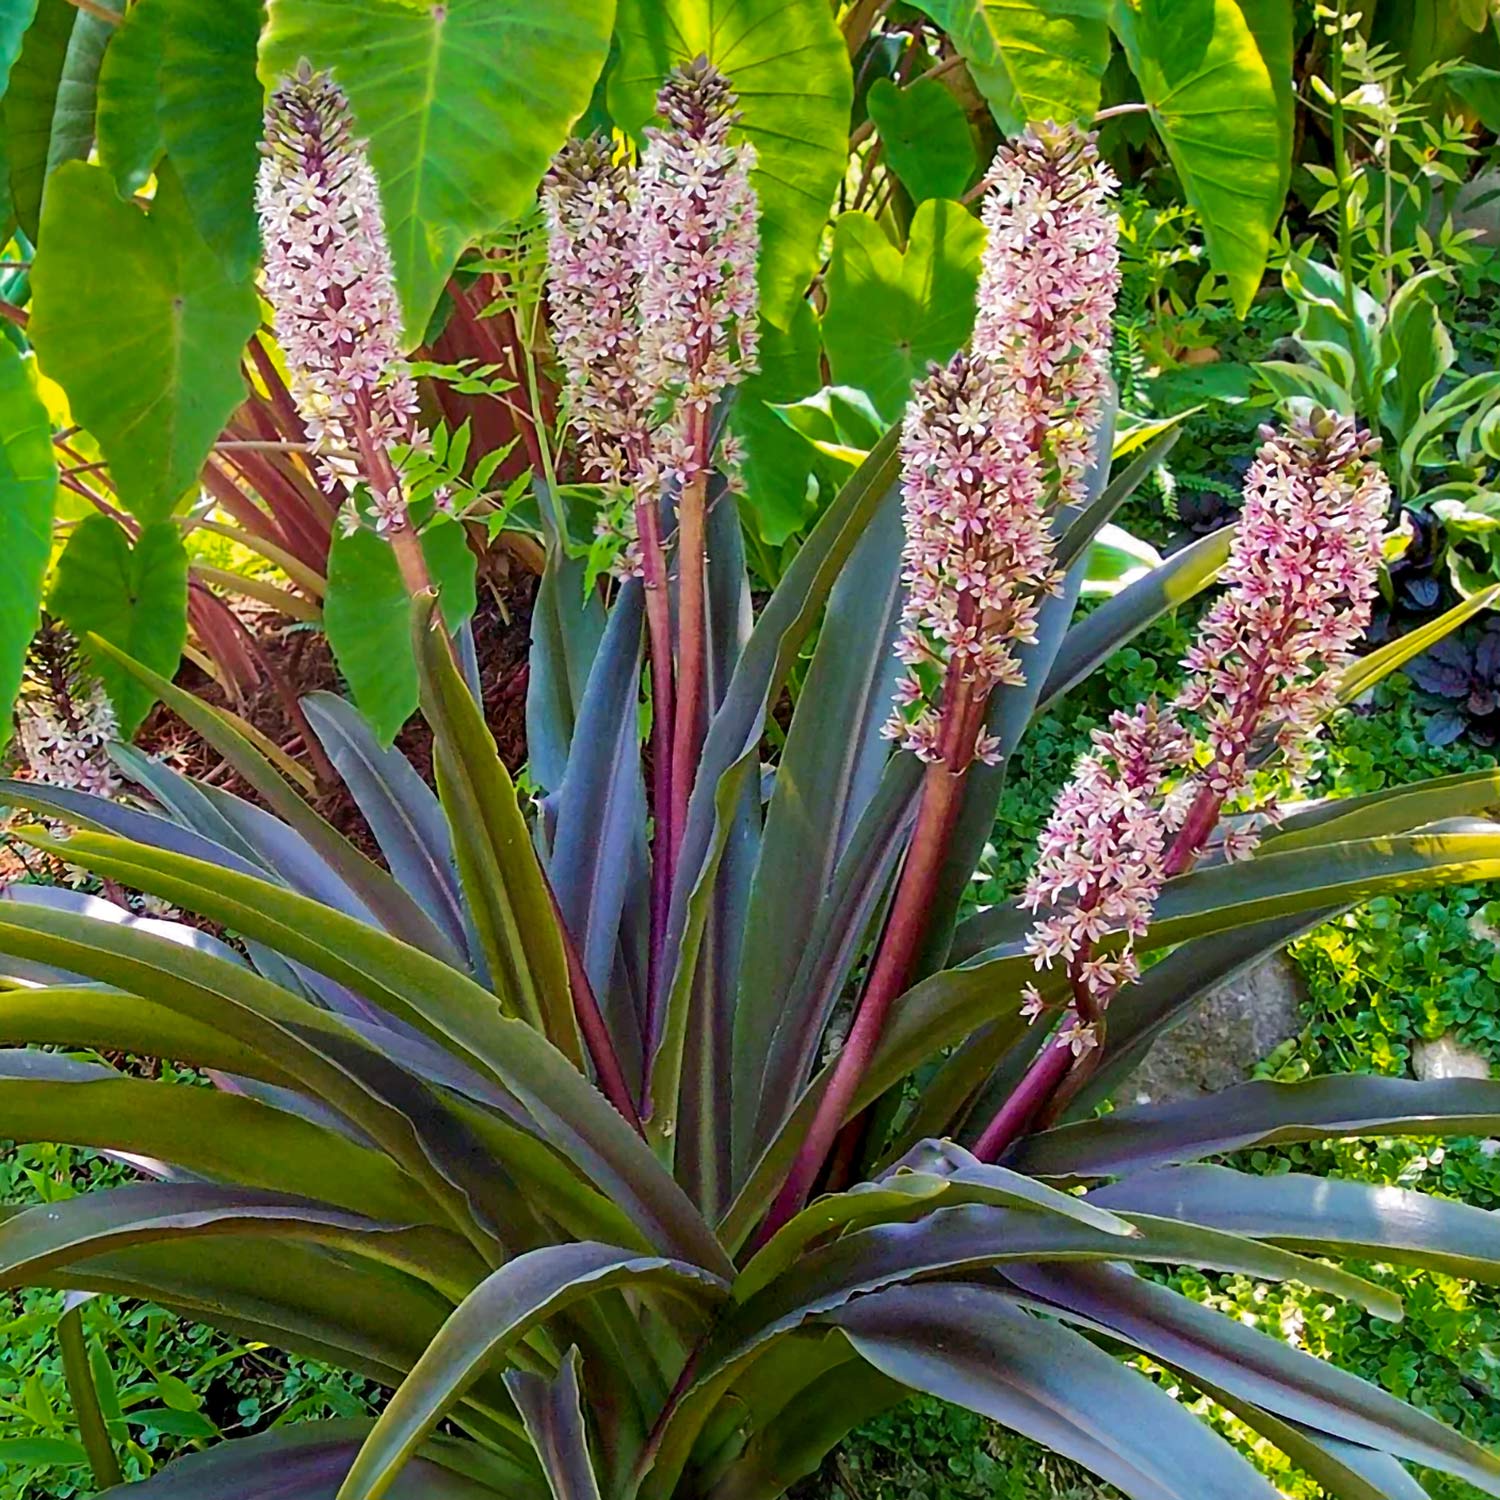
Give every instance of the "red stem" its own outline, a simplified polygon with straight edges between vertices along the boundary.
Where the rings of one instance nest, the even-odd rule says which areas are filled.
[[[576,1020],[593,1064],[599,1088],[638,1134],[644,1133],[638,1112],[590,981],[551,887],[548,883],[554,914],[565,952]]]
[[[672,749],[674,718],[674,676],[667,567],[661,539],[659,511],[654,495],[636,504],[637,531],[642,555],[652,683],[652,805],[655,821],[652,851],[652,881],[645,1032],[648,1056],[654,1037],[666,926],[675,865],[672,814]]]
[[[706,673],[706,496],[708,451],[708,412],[694,410],[689,417],[688,433],[694,477],[682,487],[679,499],[678,590],[679,612],[677,697],[671,762],[670,839],[674,870],[684,834],[689,799],[693,788],[702,738],[703,696]]]
[[[794,1164],[757,1237],[756,1245],[763,1244],[803,1206],[812,1190],[842,1124],[849,1113],[880,1038],[892,1002],[903,992],[924,935],[929,907],[942,870],[967,768],[955,771],[944,761],[928,766],[913,836],[882,939],[851,1029]]]

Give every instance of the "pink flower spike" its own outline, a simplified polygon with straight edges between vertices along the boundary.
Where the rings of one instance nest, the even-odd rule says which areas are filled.
[[[370,473],[372,454],[388,470],[387,447],[415,439],[415,393],[401,352],[401,318],[377,182],[362,143],[356,140],[347,97],[328,74],[312,72],[305,64],[273,92],[266,111],[256,202],[265,246],[265,294],[273,308],[277,338],[288,363],[290,391],[318,451],[320,480],[329,493],[363,480],[374,489],[381,476]]]

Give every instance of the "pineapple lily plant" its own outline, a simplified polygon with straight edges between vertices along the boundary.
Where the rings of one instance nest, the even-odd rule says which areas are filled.
[[[141,919],[98,895],[13,885],[1,905],[0,1135],[86,1144],[125,1156],[142,1182],[6,1215],[0,1253],[5,1281],[142,1297],[226,1329],[356,1371],[391,1391],[375,1421],[302,1426],[209,1448],[143,1483],[143,1496],[296,1500],[776,1497],[863,1420],[917,1390],[960,1402],[1071,1457],[1134,1498],[1275,1495],[1245,1457],[1138,1368],[1142,1358],[1211,1397],[1341,1498],[1421,1496],[1407,1463],[1500,1494],[1500,1459],[1381,1390],[1169,1290],[1149,1269],[1183,1265],[1300,1283],[1395,1319],[1400,1301],[1341,1262],[1414,1263],[1481,1280],[1500,1274],[1500,1231],[1483,1211],[1405,1191],[1204,1164],[1253,1145],[1323,1138],[1500,1131],[1500,1084],[1357,1077],[1246,1085],[1198,1102],[1094,1114],[1136,1059],[1210,988],[1335,912],[1379,893],[1500,876],[1499,787],[1489,771],[1342,801],[1293,801],[1323,718],[1424,645],[1424,635],[1354,658],[1376,585],[1388,490],[1351,421],[1315,411],[1262,438],[1237,532],[1206,537],[1088,614],[1075,615],[1090,543],[1154,461],[1149,450],[1113,480],[1107,341],[1116,274],[1110,178],[1081,132],[1039,126],[1001,149],[988,183],[988,241],[974,345],[931,373],[813,527],[773,593],[754,607],[721,415],[756,355],[756,209],[728,81],[697,64],[670,79],[638,166],[601,141],[571,144],[548,180],[552,318],[579,435],[619,545],[616,576],[566,597],[534,649],[529,714],[538,797],[523,809],[427,576],[391,449],[413,435],[376,192],[335,83],[299,74],[273,98],[260,199],[271,297],[294,393],[346,522],[390,538],[409,588],[436,790],[335,695],[308,697],[305,716],[364,814],[382,862],[325,823],[232,720],[122,657],[256,792],[255,804],[115,746],[108,776],[8,782],[4,797],[47,820],[27,837],[117,891],[142,891],[196,920]],[[1221,579],[1175,698],[1114,716],[1061,793],[1024,891],[975,914],[962,901],[1029,723],[1148,623]],[[120,1474],[77,1361],[74,1394],[98,1484]],[[150,1080],[72,1054],[168,1058],[213,1086]],[[767,731],[796,679],[795,706],[774,751]]]

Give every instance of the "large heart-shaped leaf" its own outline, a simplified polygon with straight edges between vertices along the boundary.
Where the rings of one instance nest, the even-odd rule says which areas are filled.
[[[186,637],[187,557],[177,525],[167,521],[145,526],[133,547],[122,528],[108,517],[90,516],[77,526],[59,560],[49,607],[82,639],[95,634],[168,677],[175,672]],[[151,690],[100,653],[90,655],[114,705],[122,737],[129,739],[156,699]]]
[[[120,198],[107,171],[84,163],[68,163],[51,177],[34,276],[31,332],[43,370],[66,389],[75,417],[99,442],[122,504],[144,522],[164,518],[190,487],[228,417],[245,396],[240,354],[260,318],[251,280],[231,277],[197,233],[176,175],[164,170],[149,216]]]
[[[247,267],[258,257],[259,239],[254,208],[254,187],[262,128],[263,95],[256,71],[256,52],[263,21],[263,0],[160,0],[163,10],[159,115],[164,145],[181,180],[192,215],[206,242],[237,268]]]
[[[1111,19],[1189,202],[1201,215],[1211,263],[1227,280],[1236,305],[1243,316],[1259,284],[1285,195],[1290,141],[1285,126],[1286,85],[1269,23],[1253,26],[1237,0],[1114,0]]]
[[[381,185],[387,227],[410,345],[419,342],[443,285],[464,245],[473,237],[519,216],[528,207],[547,164],[587,106],[608,51],[613,8],[612,0],[449,0],[444,4],[418,5],[396,0],[275,0],[262,46],[262,73],[268,83],[295,69],[301,59],[332,70],[349,97]]]
[[[959,204],[945,199],[923,202],[913,219],[904,255],[875,220],[862,212],[841,214],[835,226],[832,256],[826,284],[827,305],[823,321],[824,342],[835,383],[864,389],[881,415],[891,421],[900,415],[913,380],[933,361],[946,359],[967,340],[973,325],[980,256],[986,239],[982,225]]]
[[[409,592],[403,582],[390,543],[364,527],[348,535],[336,536],[330,552],[324,623],[330,646],[355,702],[383,745],[389,745],[418,704],[418,673],[411,641]],[[449,629],[456,632],[475,610],[476,559],[466,543],[462,526],[445,519],[428,528],[422,537],[423,551],[441,600],[444,619]]]
[[[751,178],[761,206],[762,249],[759,278],[763,312],[775,324],[784,328],[817,267],[821,232],[846,164],[852,82],[847,47],[824,0],[620,0],[618,30],[621,53],[609,76],[608,99],[615,120],[633,134],[653,119],[656,93],[670,68],[705,54],[729,79],[739,97],[743,134],[756,148],[759,163]]]
[[[27,362],[7,343],[0,341],[0,558],[4,559],[4,586],[0,590],[0,749],[8,738],[11,725],[10,707],[18,691],[25,655],[38,619],[44,576],[50,552],[52,514],[58,481],[48,414],[30,380]]]
[[[115,179],[121,193],[136,192],[146,183],[165,149],[158,100],[164,42],[163,33],[169,0],[139,0],[128,12],[107,50],[99,73],[96,124],[98,158]]]
[[[968,187],[977,166],[977,154],[967,117],[954,95],[937,79],[919,79],[907,88],[898,88],[888,79],[878,79],[871,87],[865,102],[871,119],[877,126],[890,166],[915,202],[933,198],[959,198]]]
[[[13,14],[5,25],[18,49],[11,55],[8,82],[0,113],[9,172],[9,191],[16,217],[33,241],[36,237],[58,91],[78,11],[64,0],[26,0],[21,6],[6,7]]]
[[[1002,129],[1010,135],[1019,132],[1028,121],[1068,121],[1088,118],[1098,109],[1101,82],[1111,54],[1105,0],[914,0],[915,5],[946,29]]]

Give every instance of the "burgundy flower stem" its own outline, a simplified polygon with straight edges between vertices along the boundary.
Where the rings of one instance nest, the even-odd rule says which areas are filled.
[[[685,828],[688,803],[694,784],[702,738],[702,703],[706,670],[706,493],[709,439],[707,411],[693,409],[688,418],[688,439],[693,462],[693,477],[683,485],[679,500],[678,589],[679,600],[677,690],[671,761],[670,845],[674,874]]]
[[[636,504],[637,533],[641,550],[651,674],[652,708],[652,807],[655,820],[653,839],[645,1031],[648,1042],[654,1036],[666,926],[675,864],[671,806],[674,724],[674,674],[667,564],[661,538],[659,510],[654,496]]]
[[[945,861],[949,837],[958,811],[967,768],[956,771],[945,762],[930,763],[924,778],[917,820],[890,914],[850,1032],[795,1161],[758,1234],[755,1245],[761,1245],[802,1208],[812,1190],[872,1060],[893,1002],[904,989],[924,936],[929,908]]]
[[[599,1088],[637,1134],[645,1134],[634,1100],[594,992],[572,936],[567,927],[549,880],[548,891],[566,957],[573,1008],[579,1029],[590,1056]]]

